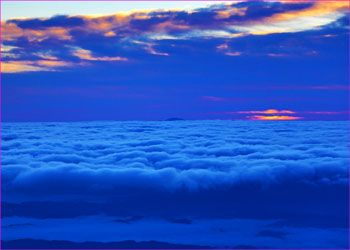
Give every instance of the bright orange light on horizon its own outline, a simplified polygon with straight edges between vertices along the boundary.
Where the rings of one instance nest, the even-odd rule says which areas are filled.
[[[285,116],[268,116],[254,115],[256,116],[251,116],[245,117],[251,120],[296,120],[304,118],[302,117]]]

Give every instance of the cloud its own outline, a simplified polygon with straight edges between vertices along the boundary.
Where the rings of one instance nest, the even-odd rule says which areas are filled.
[[[261,111],[242,111],[232,112],[230,113],[247,114],[252,114],[250,113],[255,114],[292,114],[296,113],[294,111],[286,110],[281,110],[281,111],[274,109],[267,109],[269,110]]]
[[[1,25],[2,39],[2,45],[7,46],[7,52],[17,57],[22,61],[30,61],[34,65],[36,60],[33,56],[40,53],[44,54],[51,50],[59,62],[68,62],[75,67],[85,67],[89,64],[75,64],[75,57],[92,62],[103,61],[107,62],[132,60],[140,58],[145,60],[151,56],[173,56],[174,41],[187,44],[185,48],[197,48],[191,43],[203,40],[225,39],[226,44],[237,39],[248,39],[252,36],[264,36],[272,34],[285,34],[317,30],[347,29],[346,24],[339,22],[347,13],[346,7],[348,3],[326,2],[319,3],[303,2],[294,3],[284,2],[261,2],[257,3],[239,2],[238,3],[218,4],[195,10],[149,10],[101,16],[56,16],[49,18],[15,19],[8,20]],[[4,73],[13,73],[27,71],[44,71],[56,69],[54,65],[43,65],[39,67],[31,67],[28,62],[24,67],[18,69],[14,67],[10,70],[8,66]],[[219,53],[233,57],[250,55],[249,51],[232,50],[235,46],[230,45],[226,48],[216,44],[213,48],[217,48]],[[284,51],[266,51],[255,55],[274,56],[296,56],[291,50]],[[331,31],[322,35],[323,39],[330,39]],[[72,55],[68,53],[72,47],[80,48]],[[316,56],[312,51],[305,51],[303,55]],[[5,57],[1,60],[7,64],[10,59]],[[339,26],[330,27],[336,22]],[[161,51],[156,47],[162,47]],[[141,42],[135,45],[137,41]]]
[[[27,61],[23,61],[17,60],[19,61],[10,61],[1,63],[1,72],[6,73],[15,73],[19,72],[36,71],[54,71],[58,70],[63,67],[66,67],[74,65],[73,63],[65,61],[51,60],[45,60]]]
[[[276,14],[265,18],[263,22],[250,25],[232,26],[237,30],[247,34],[258,35],[264,35],[276,33],[280,33],[295,32],[302,31],[308,29],[314,29],[328,24],[341,17],[348,12],[349,8],[349,2],[338,2],[334,4],[329,4],[329,2],[315,2],[310,8],[306,8],[298,10],[293,10]]]
[[[328,241],[329,237],[343,242],[348,220],[348,171],[349,159],[348,122],[270,122],[235,121],[110,122],[43,123],[3,123],[1,136],[2,220],[3,225],[31,223],[31,226],[5,227],[2,237],[9,239],[29,238],[60,239],[93,239],[107,241],[114,237],[116,229],[124,234],[118,234],[121,240],[139,239],[152,224],[148,240],[160,239],[164,233],[176,236],[168,242],[185,242],[193,244],[220,246],[225,242],[227,246],[252,243],[259,246],[295,246],[305,233],[327,236],[322,243],[313,245],[307,240],[304,246],[334,246],[334,241]],[[103,228],[101,234],[86,229],[76,230],[84,224],[89,228]],[[44,228],[57,229],[57,234],[46,234]],[[245,239],[235,233],[245,231]],[[202,239],[211,239],[204,244]],[[73,231],[66,234],[68,228]]]
[[[220,11],[217,11],[215,17],[213,18],[218,19],[227,19],[231,17],[232,16],[245,16],[246,12],[248,8],[247,7],[243,8],[238,8],[232,7],[234,8],[228,8],[224,10]]]
[[[71,17],[63,15],[59,15],[46,19],[47,18],[21,19],[17,19],[11,20],[11,23],[15,23],[19,27],[23,29],[42,29],[54,27],[63,27],[65,28],[70,27],[74,27],[84,25],[84,19],[79,17]]]
[[[226,52],[225,55],[232,56],[239,56],[243,53],[239,52]]]
[[[327,143],[327,134],[309,137],[317,141],[312,144],[301,141],[305,139],[298,127],[290,130],[285,123],[273,125],[265,132],[270,135],[272,141],[267,141],[267,135],[258,135],[259,127],[252,130],[245,136],[229,139],[230,129],[241,131],[239,124],[222,121],[195,122],[193,123],[184,121],[168,127],[167,123],[116,123],[116,129],[112,123],[79,123],[75,125],[67,123],[57,124],[48,130],[44,128],[26,127],[27,133],[24,139],[17,131],[16,125],[7,125],[11,134],[2,133],[2,162],[4,182],[3,193],[25,190],[33,195],[45,185],[48,193],[55,191],[63,194],[67,192],[85,195],[85,190],[96,192],[111,192],[116,188],[140,188],[163,189],[171,192],[183,189],[193,192],[203,190],[234,186],[243,183],[257,183],[263,185],[271,185],[287,181],[308,182],[316,184],[329,183],[346,183],[346,159],[347,153],[339,148],[333,148],[333,155],[323,148],[335,145]],[[300,138],[288,142],[283,140],[284,133],[281,138],[275,136],[274,129],[300,134]],[[263,116],[255,115],[250,119],[295,119],[291,116]],[[85,139],[79,143],[75,142],[69,143],[63,141],[78,136],[77,131],[82,131]],[[116,143],[112,141],[122,133],[124,139]],[[102,142],[92,143],[88,140],[96,137]],[[291,151],[288,146],[293,142],[295,150]],[[71,188],[62,188],[60,183],[64,183]],[[168,139],[173,137],[179,138],[175,141]],[[331,128],[339,123],[330,123]],[[167,135],[170,128],[172,135]],[[210,134],[204,131],[209,128]],[[126,128],[123,124],[130,124]],[[30,165],[24,166],[27,161]]]
[[[203,96],[202,98],[205,100],[207,100],[215,102],[225,102],[229,100],[227,98],[212,96]]]
[[[323,86],[306,86],[303,88],[307,89],[322,90],[349,90],[349,86],[341,85],[327,85]],[[304,86],[300,86],[301,89]]]
[[[1,65],[1,72],[4,73],[13,73],[31,71],[47,71],[51,69],[29,65],[33,62],[10,61],[8,62],[2,62]]]
[[[230,87],[231,89],[248,90],[343,90],[348,91],[350,86],[346,85],[340,85],[334,84],[332,85],[317,85],[313,86],[303,85],[291,85],[271,86],[238,86]]]
[[[336,2],[333,4],[329,4],[329,2],[318,2],[316,3],[311,7],[307,9],[292,11],[285,13],[280,13],[273,16],[274,17],[266,18],[270,21],[283,21],[293,19],[293,18],[308,17],[323,16],[329,14],[333,14],[339,12],[347,12],[349,8],[349,3],[347,2],[343,2],[339,1],[341,2]]]
[[[127,58],[119,57],[110,57],[106,56],[100,57],[94,57],[91,55],[91,51],[83,49],[77,49],[73,51],[73,55],[77,57],[82,60],[93,61],[125,61],[129,60]]]

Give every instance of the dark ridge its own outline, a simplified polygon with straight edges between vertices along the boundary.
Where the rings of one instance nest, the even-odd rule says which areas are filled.
[[[263,230],[256,235],[256,236],[261,237],[270,237],[280,239],[282,240],[286,238],[284,237],[288,235],[292,233],[276,230]]]
[[[149,241],[145,241],[137,242],[133,240],[122,241],[118,242],[76,242],[60,240],[52,240],[22,239],[16,239],[18,240],[5,241],[1,241],[1,245],[2,249],[212,249],[212,247],[191,245],[177,244],[173,244],[165,242]]]
[[[238,245],[233,248],[234,249],[258,249],[258,248],[250,245]],[[267,247],[261,247],[263,248],[259,248],[260,249],[270,249]]]
[[[168,221],[172,223],[185,224],[192,224],[192,220],[187,218],[177,218],[173,219],[168,219]]]
[[[22,217],[39,218],[43,219],[50,218],[74,218],[80,216],[84,216],[95,215],[101,213],[102,209],[102,205],[93,203],[85,202],[34,202],[12,203],[1,201],[1,217],[19,216]]]
[[[12,224],[5,226],[1,226],[1,228],[9,228],[20,227],[27,226],[31,226],[34,224],[28,223],[22,223],[20,224]]]
[[[170,118],[169,118],[164,121],[180,121],[185,119],[174,117]]]
[[[144,218],[143,216],[134,216],[124,219],[116,219],[112,221],[115,222],[127,224],[130,224],[136,221],[140,220]]]

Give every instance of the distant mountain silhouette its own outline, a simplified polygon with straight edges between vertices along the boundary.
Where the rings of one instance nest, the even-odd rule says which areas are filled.
[[[183,120],[185,119],[174,117],[170,118],[169,118],[164,121],[178,121]]]
[[[131,240],[116,242],[76,242],[60,240],[47,240],[25,239],[20,239],[16,240],[6,241],[1,241],[2,249],[208,249],[213,247],[178,244],[173,244],[164,242],[150,241],[144,241],[138,242]]]

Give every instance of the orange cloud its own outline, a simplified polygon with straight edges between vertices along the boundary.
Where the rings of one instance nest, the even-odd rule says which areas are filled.
[[[62,46],[71,46],[77,41],[71,37],[77,34],[72,30],[87,33],[94,33],[111,39],[127,38],[131,41],[145,37],[149,40],[164,39],[187,39],[193,37],[213,38],[218,37],[233,38],[248,35],[264,35],[273,33],[296,32],[320,26],[320,21],[324,16],[329,15],[321,24],[329,23],[338,18],[339,14],[344,14],[349,8],[349,1],[333,1],[331,2],[315,2],[309,9],[279,13],[267,18],[249,19],[240,21],[224,20],[232,16],[244,16],[249,7],[237,8],[228,3],[225,8],[208,8],[215,16],[215,20],[207,20],[207,15],[198,15],[199,21],[191,23],[190,18],[182,18],[177,12],[186,11],[189,17],[191,13],[200,11],[176,10],[176,9],[164,11],[158,10],[152,10],[121,12],[111,15],[90,16],[89,15],[73,16],[69,17],[78,17],[84,20],[80,25],[69,25],[49,27],[45,25],[20,25],[21,21],[28,21],[43,22],[50,21],[50,18],[38,18],[1,22],[1,33],[3,42],[14,41],[20,37],[33,43],[40,42],[49,39],[55,40],[58,44],[62,42]],[[52,70],[57,67],[65,67],[71,65],[88,65],[88,61],[127,61],[129,58],[104,56],[100,57],[94,56],[91,51],[82,49],[80,44],[76,44],[72,53],[83,61],[82,63],[68,62],[62,60],[41,49],[35,53],[30,51],[26,54],[40,56],[39,61],[14,61],[20,59],[22,53],[17,50],[10,52],[13,47],[4,47],[1,51],[5,53],[4,61],[9,60],[1,64],[1,71],[8,73],[30,71]],[[229,44],[225,43],[216,47],[219,52],[229,56],[239,56],[244,53],[230,49]],[[150,42],[144,42],[142,48],[152,55],[168,56],[168,53],[156,51],[154,44]],[[349,89],[345,86],[334,87],[322,86],[309,87],[311,89]],[[301,17],[311,17],[311,23],[304,25],[304,20],[295,20]],[[239,111],[242,113],[269,114],[264,111]],[[273,57],[286,56],[283,54],[271,53],[265,55]],[[288,112],[274,110],[276,115]],[[157,18],[162,18],[151,22],[146,19]],[[133,20],[138,20],[141,24],[135,25]],[[171,32],[175,30],[183,32]],[[309,54],[315,54],[312,50]],[[324,36],[334,36],[330,34]],[[70,41],[65,43],[62,41]]]
[[[349,1],[318,1],[320,2],[315,2],[313,6],[307,9],[303,10],[286,12],[287,13],[280,13],[275,15],[271,17],[266,18],[265,20],[271,22],[283,21],[292,19],[300,17],[308,17],[319,16],[329,14],[335,12],[347,10],[349,9]]]
[[[51,60],[38,60],[40,61],[35,61],[35,65],[36,64],[40,66],[55,67],[61,67],[70,66],[73,64],[68,62],[63,61]]]
[[[49,54],[45,53],[34,53],[34,55],[38,56],[46,60],[58,60],[58,58]]]
[[[222,37],[233,38],[248,35],[265,35],[273,33],[281,33],[305,30],[309,27],[313,27],[330,22],[331,20],[323,21],[326,23],[319,23],[318,18],[324,15],[343,12],[349,9],[349,1],[342,1],[322,2],[315,2],[311,7],[307,9],[276,14],[258,21],[237,21],[223,20],[235,15],[243,17],[248,9],[247,7],[239,8],[227,5],[223,10],[212,9],[218,22],[221,22],[219,26],[214,29],[208,27],[191,24],[187,19],[173,19],[171,14],[180,11],[185,11],[189,14],[201,11],[192,11],[175,9],[156,14],[160,10],[147,10],[139,11],[121,12],[111,15],[82,15],[70,16],[82,18],[85,22],[78,28],[85,32],[90,33],[99,33],[107,37],[117,36],[119,28],[123,31],[128,30],[130,34],[147,33],[146,35],[152,38],[152,36],[161,37],[163,34],[167,40],[170,36],[166,34],[170,31],[175,30],[190,31],[183,36],[203,36]],[[26,37],[30,42],[37,41],[42,41],[46,39],[52,38],[60,40],[72,40],[70,33],[73,27],[40,27],[40,29],[20,28],[15,22],[1,22],[1,28],[2,40],[10,41],[20,37]],[[152,25],[152,29],[145,31],[132,25],[132,20],[146,20],[154,17],[167,18],[159,23]],[[300,17],[316,17],[313,23],[299,28],[300,23],[291,25],[283,24],[276,25],[279,22],[296,19]],[[229,27],[237,30],[232,33],[223,27]],[[50,20],[48,18],[39,18],[40,21]],[[224,49],[224,47],[218,47],[218,49]]]
[[[93,33],[100,32],[104,33],[108,33],[112,30],[111,29],[116,27],[125,26],[133,19],[135,19],[136,16],[141,15],[145,15],[145,13],[131,12],[125,13],[127,12],[118,12],[118,13],[111,15],[80,15],[74,16],[72,17],[77,17],[85,19],[86,27],[83,27],[85,31]]]
[[[251,120],[296,120],[304,118],[302,117],[286,116],[268,116],[254,115],[256,116],[251,116],[245,117]]]
[[[45,30],[23,29],[19,27],[14,23],[11,23],[1,22],[1,30],[2,40],[4,40],[11,41],[15,39],[23,36],[27,38],[30,42],[37,41],[41,41],[50,38],[54,38],[60,40],[69,40],[72,38],[69,34],[69,30],[61,27],[54,27],[46,28]]]
[[[152,16],[149,16],[149,13],[159,10],[150,9],[150,10],[135,11],[125,12],[119,12],[115,14],[111,15],[93,16],[95,15],[86,15],[76,16],[82,18],[86,21],[87,25],[88,26],[83,29],[89,32],[98,33],[102,32],[106,36],[116,36],[115,32],[111,31],[114,28],[120,27],[122,26],[131,30],[130,23],[133,20],[146,20],[151,19]],[[173,29],[182,30],[188,29],[191,27],[179,21],[175,23],[172,19],[158,24],[154,26],[154,30],[158,32],[166,32]],[[168,13],[163,15],[156,15],[156,17],[168,17]],[[175,12],[180,10],[172,9],[174,10],[168,10],[168,12]]]
[[[68,62],[64,61],[52,60],[41,60],[35,61],[24,60],[20,61],[13,61],[1,62],[1,72],[4,73],[14,73],[23,72],[44,71],[55,71],[56,66],[57,67],[65,67],[73,65],[73,63]]]
[[[317,2],[315,1],[312,6],[306,9],[279,13],[273,15],[259,20],[232,26],[233,27],[244,35],[264,35],[280,33],[298,32],[328,24],[338,18],[349,10],[349,1],[321,1]],[[293,2],[297,4],[297,1]]]
[[[37,71],[49,71],[49,69],[44,68],[30,65],[22,61],[10,61],[8,62],[1,62],[1,73],[16,73],[20,72]]]
[[[103,35],[106,37],[112,37],[116,36],[115,32],[111,31],[108,32]]]
[[[129,60],[127,58],[119,57],[106,57],[108,56],[100,57],[94,57],[91,55],[91,51],[82,49],[78,49],[73,52],[73,55],[83,60],[94,61],[125,61]]]
[[[241,8],[234,8],[234,7],[232,8],[227,10],[219,11],[215,12],[217,13],[215,17],[213,18],[218,19],[226,19],[231,17],[232,16],[236,15],[240,16],[244,16],[247,9],[247,7]]]
[[[16,25],[17,24],[11,23],[1,22],[1,35],[2,40],[13,40],[13,39],[21,36],[24,34],[23,30]]]
[[[182,23],[177,22],[176,24],[175,22],[171,20],[169,21],[163,22],[156,25],[155,26],[155,30],[159,32],[167,32],[169,30],[183,30],[190,29],[191,27]]]

